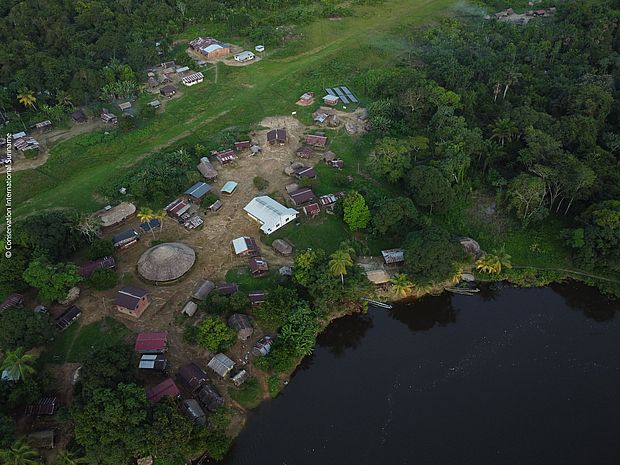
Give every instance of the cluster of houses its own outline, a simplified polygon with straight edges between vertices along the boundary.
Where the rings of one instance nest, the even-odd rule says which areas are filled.
[[[21,131],[10,135],[11,148],[23,154],[30,152],[37,152],[40,150],[41,146],[37,139],[31,135],[28,135],[25,131]],[[2,137],[0,140],[0,164],[6,164],[11,163],[12,160],[7,157],[7,150],[3,149],[7,146],[8,142],[6,138]],[[44,132],[52,129],[52,124],[50,120],[46,120],[35,124],[31,128],[33,131]]]
[[[206,60],[215,60],[228,57],[232,52],[232,47],[230,44],[226,44],[212,37],[199,37],[189,42],[190,49]],[[256,57],[253,52],[247,51],[243,51],[233,56],[234,60],[240,63],[243,63],[254,60]]]
[[[493,15],[493,18],[500,21],[508,21],[518,25],[526,25],[531,19],[539,17],[551,16],[556,13],[556,7],[551,7],[546,9],[530,10],[523,13],[517,13],[511,8],[498,12]],[[529,6],[534,6],[534,2],[528,2]],[[491,19],[491,16],[486,16],[485,19]]]
[[[368,266],[361,265],[366,269],[367,279],[376,285],[385,285],[390,282],[391,276],[385,268],[386,266],[390,269],[402,265],[405,260],[405,253],[403,249],[389,249],[381,251],[383,262],[383,266],[377,267],[372,263]]]

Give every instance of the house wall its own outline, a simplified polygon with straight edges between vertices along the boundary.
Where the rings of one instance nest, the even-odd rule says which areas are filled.
[[[117,310],[122,313],[130,316],[135,318],[139,318],[144,312],[151,302],[148,300],[148,296],[145,296],[140,299],[135,309],[131,309],[116,305]]]
[[[210,59],[214,59],[224,57],[230,54],[230,48],[224,47],[223,48],[215,50],[209,53],[202,53],[206,58]]]

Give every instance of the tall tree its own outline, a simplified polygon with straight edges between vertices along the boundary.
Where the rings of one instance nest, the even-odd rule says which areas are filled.
[[[42,465],[39,459],[40,457],[36,450],[23,440],[17,440],[7,449],[0,450],[0,462],[7,465]]]
[[[35,368],[32,366],[37,357],[32,354],[27,354],[23,348],[18,348],[7,352],[1,365],[0,370],[6,370],[7,374],[15,381],[24,381],[29,377],[35,373]]]
[[[347,274],[348,269],[353,266],[353,261],[351,255],[353,253],[352,249],[340,249],[331,254],[329,264],[329,268],[333,275],[341,277],[341,281],[344,286],[344,275]]]

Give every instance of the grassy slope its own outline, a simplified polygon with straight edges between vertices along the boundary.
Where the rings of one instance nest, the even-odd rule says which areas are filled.
[[[209,83],[184,89],[184,97],[171,101],[164,112],[136,131],[116,135],[105,142],[91,143],[92,134],[81,135],[52,147],[49,161],[41,168],[15,173],[14,178],[14,216],[20,217],[45,208],[72,207],[88,212],[100,207],[102,203],[94,194],[127,168],[146,156],[180,141],[194,143],[205,139],[215,131],[234,125],[243,127],[253,125],[265,116],[283,114],[299,109],[293,104],[299,94],[311,88],[319,93],[322,86],[338,84],[347,72],[338,73],[338,62],[349,53],[358,53],[360,66],[380,65],[390,59],[399,44],[391,42],[386,32],[394,28],[438,13],[453,1],[449,0],[390,0],[379,6],[358,9],[356,16],[336,22],[324,20],[317,21],[303,30],[304,39],[249,67],[231,68],[220,65],[218,84]],[[312,73],[316,67],[327,62],[334,62],[334,75]],[[206,77],[212,81],[213,75],[211,70]]]

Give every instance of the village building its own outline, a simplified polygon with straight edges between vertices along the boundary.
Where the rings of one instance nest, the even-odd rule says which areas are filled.
[[[333,160],[327,163],[330,167],[335,168],[340,170],[344,168],[344,161],[340,159],[336,159],[338,160]]]
[[[20,131],[12,134],[11,139],[12,141],[16,141],[21,138],[26,137],[26,132],[22,131]]]
[[[55,321],[57,326],[61,331],[67,328],[76,320],[81,316],[81,310],[76,306],[72,306],[61,314]]]
[[[178,74],[182,75],[189,72],[190,70],[191,69],[187,66],[178,66],[180,67],[176,67],[175,72]]]
[[[390,277],[388,273],[384,270],[372,270],[366,272],[367,279],[374,284],[378,285],[387,283],[390,281]]]
[[[81,124],[86,123],[88,119],[84,112],[80,109],[71,113],[71,118],[74,123]]]
[[[294,176],[299,180],[306,178],[311,179],[315,179],[317,176],[315,171],[313,167],[305,167],[305,166],[298,169],[294,171]]]
[[[311,204],[303,207],[302,210],[305,215],[309,217],[315,217],[319,215],[321,210],[320,211],[320,207],[318,203],[313,203]]]
[[[25,414],[31,416],[51,416],[55,414],[58,406],[58,401],[57,397],[49,397],[40,398],[40,400],[33,404],[28,405],[25,409]]]
[[[167,332],[144,332],[137,335],[134,347],[135,351],[141,354],[163,354],[167,349]]]
[[[168,61],[166,62],[160,63],[160,67],[163,69],[174,69],[176,65],[175,61]]]
[[[124,102],[119,104],[118,105],[120,110],[124,112],[124,113],[131,109],[132,107],[132,106],[131,102]]]
[[[221,189],[221,194],[232,195],[238,187],[238,183],[234,181],[227,181]]]
[[[333,106],[337,105],[340,101],[339,97],[335,95],[328,94],[323,97],[323,100],[324,104],[328,105]]]
[[[308,106],[313,104],[315,95],[314,92],[306,92],[301,96],[297,102],[297,104],[304,106]]]
[[[191,301],[188,301],[184,306],[181,312],[183,314],[187,315],[188,317],[192,317],[196,312],[198,308],[198,306],[195,302]]]
[[[172,379],[168,378],[163,381],[155,386],[148,389],[146,395],[147,395],[147,399],[153,402],[158,402],[165,397],[170,397],[175,398],[180,396],[180,391]]]
[[[335,160],[336,158],[336,156],[334,152],[330,151],[326,151],[323,155],[321,159],[327,163],[328,163]]]
[[[177,376],[179,380],[193,392],[201,388],[205,384],[209,382],[208,374],[200,367],[196,364],[192,362],[182,366],[177,372]]]
[[[112,241],[115,248],[120,249],[124,249],[138,242],[139,236],[138,232],[132,228],[123,231],[117,234],[112,237]]]
[[[161,103],[160,100],[156,99],[148,103],[149,106],[155,109],[159,109],[161,107]]]
[[[52,123],[50,120],[46,120],[37,123],[33,125],[33,129],[42,131],[48,131],[52,129]]]
[[[175,86],[171,85],[165,85],[167,86],[163,86],[160,90],[160,94],[165,97],[171,98],[176,94],[177,90]]]
[[[250,149],[251,145],[251,141],[250,140],[246,140],[244,141],[240,141],[234,142],[234,147],[235,151],[238,151]]]
[[[217,353],[209,362],[207,366],[223,378],[227,376],[234,367],[234,362],[228,357],[222,353]]]
[[[272,248],[279,253],[286,256],[291,254],[293,253],[293,249],[292,245],[287,242],[286,240],[282,239],[275,239],[272,244]]]
[[[224,402],[223,398],[216,388],[209,382],[203,384],[199,390],[195,394],[200,403],[208,410],[212,412],[216,411],[223,406]],[[233,362],[225,356],[229,361]],[[217,355],[223,355],[222,353]]]
[[[250,319],[246,314],[236,313],[231,315],[228,319],[228,326],[237,331],[237,338],[243,341],[247,340],[253,333],[253,327]]]
[[[234,162],[237,158],[233,150],[232,149],[228,149],[226,150],[213,152],[213,154],[219,162],[220,164],[225,165]]]
[[[256,291],[251,291],[248,295],[249,300],[252,306],[253,305],[259,305],[265,302],[267,297],[266,291],[258,290]]]
[[[313,149],[307,145],[303,145],[296,150],[296,154],[301,158],[306,159],[310,158],[313,154]]]
[[[243,257],[248,256],[253,256],[258,255],[259,249],[255,239],[251,237],[246,236],[236,238],[232,241],[232,245],[236,255]]]
[[[248,378],[249,380],[249,374],[247,370],[243,369],[230,378],[237,387],[241,386]]]
[[[38,141],[34,137],[30,136],[26,136],[19,139],[13,143],[13,148],[23,153],[29,151],[37,151],[40,149],[40,145]]]
[[[120,289],[117,293],[114,304],[116,307],[117,311],[135,318],[140,318],[150,303],[148,296],[147,291],[143,289],[135,287],[126,286]]]
[[[23,302],[23,294],[13,293],[8,296],[0,305],[0,311],[3,311],[11,307],[18,306],[22,304]]]
[[[292,202],[294,206],[299,206],[315,199],[315,195],[313,191],[309,188],[301,188],[289,194],[289,195]]]
[[[211,37],[199,37],[199,38],[192,40],[189,44],[192,49],[202,54],[206,59],[210,60],[224,57],[230,54],[231,52],[230,46],[219,41]]]
[[[144,252],[138,261],[137,268],[139,275],[145,280],[156,283],[171,282],[178,280],[190,270],[195,263],[196,257],[194,250],[190,247],[184,244],[177,242],[158,244]]]
[[[167,360],[163,354],[143,354],[140,359],[139,363],[138,368],[144,370],[155,371],[165,373],[167,365]]]
[[[203,82],[204,78],[204,76],[201,72],[197,72],[184,77],[182,79],[183,84],[189,87]]]
[[[112,113],[106,109],[104,107],[101,112],[101,118],[104,123],[116,125],[118,122],[117,116]]]
[[[116,268],[116,263],[114,258],[110,256],[106,256],[98,259],[87,262],[78,268],[78,274],[83,278],[89,278],[96,270],[101,269],[108,270]]]
[[[206,300],[209,294],[215,289],[215,284],[211,281],[205,280],[198,283],[191,294],[191,298],[201,302]]]
[[[123,202],[113,207],[106,208],[97,212],[95,215],[98,218],[100,226],[103,231],[111,229],[134,217],[136,213],[136,206],[132,203],[126,202]]]
[[[140,224],[140,230],[141,228],[143,232],[150,232],[156,229],[161,227],[161,221],[157,218],[153,218]]]
[[[250,271],[253,276],[261,276],[267,274],[269,270],[267,261],[262,257],[251,257],[248,263]]]
[[[202,174],[205,179],[210,180],[217,178],[218,174],[217,170],[214,167],[210,161],[207,157],[202,157],[199,164],[197,166],[198,171]]]
[[[192,423],[202,425],[202,426],[206,425],[206,414],[195,399],[185,399],[182,403],[182,410]]]
[[[182,218],[191,208],[191,204],[182,199],[175,199],[174,201],[167,205],[164,209],[168,215],[173,218],[178,219]]]
[[[192,186],[185,191],[184,194],[189,202],[196,204],[200,204],[204,196],[211,191],[211,186],[204,182],[198,182]]]
[[[290,266],[283,266],[279,268],[278,272],[281,276],[292,277],[293,273],[293,268]]]
[[[295,210],[284,206],[268,196],[258,196],[253,199],[244,207],[244,211],[262,226],[260,228],[267,236],[297,218],[298,212]]]
[[[327,146],[328,139],[326,136],[320,135],[316,135],[308,134],[310,135],[306,135],[305,141],[308,145],[319,148],[323,148]]]
[[[389,249],[387,250],[382,250],[381,253],[386,264],[396,264],[405,262],[404,253],[404,249]]]
[[[159,81],[153,76],[152,76],[148,78],[147,83],[148,87],[152,89],[154,89],[159,85]]]
[[[208,207],[208,210],[213,212],[217,212],[223,205],[222,201],[218,199],[212,204]]]
[[[276,128],[278,129],[273,129],[267,132],[267,140],[270,145],[274,145],[276,144],[283,145],[286,143],[287,139],[286,129],[282,128]]]
[[[249,51],[244,51],[240,53],[235,55],[234,56],[234,60],[241,63],[253,60],[255,59],[255,54]]]
[[[264,356],[268,355],[270,351],[273,344],[274,340],[271,336],[264,336],[258,340],[255,344],[252,349],[252,354],[256,356]]]
[[[236,283],[221,283],[216,286],[217,291],[222,295],[227,296],[229,296],[234,294],[239,291],[238,290],[238,284]]]
[[[28,442],[37,448],[42,449],[53,449],[55,446],[55,431],[52,429],[42,429],[28,434]]]
[[[254,144],[249,147],[250,148],[251,156],[257,155],[258,154],[262,152],[262,147],[261,149],[260,145]]]

